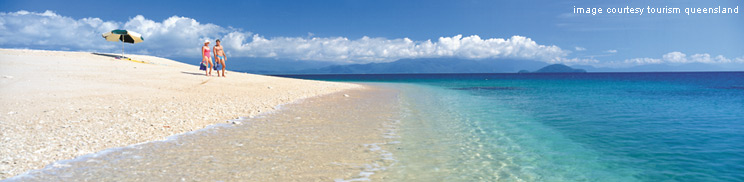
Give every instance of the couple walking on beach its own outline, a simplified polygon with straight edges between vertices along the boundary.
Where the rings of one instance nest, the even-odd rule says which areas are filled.
[[[222,72],[222,77],[225,77],[225,67],[226,55],[224,52],[223,48],[220,43],[221,42],[218,38],[215,43],[217,44],[213,47],[213,51],[215,59],[214,63],[212,63],[212,56],[210,52],[209,44],[209,40],[206,40],[202,49],[202,61],[200,65],[200,70],[204,70],[206,76],[211,76],[212,69],[217,70],[217,76],[220,77],[220,69]]]

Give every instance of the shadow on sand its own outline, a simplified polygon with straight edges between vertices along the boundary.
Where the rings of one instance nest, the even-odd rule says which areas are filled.
[[[104,56],[108,57],[121,59],[122,58],[129,58],[121,55],[115,54],[98,53],[90,53],[94,55]]]
[[[206,74],[202,73],[198,73],[192,72],[181,71],[181,73],[185,74],[196,75],[204,76]]]

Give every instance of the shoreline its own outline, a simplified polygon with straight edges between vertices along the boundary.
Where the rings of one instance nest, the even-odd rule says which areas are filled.
[[[363,90],[358,89],[348,91],[343,94],[330,94],[301,100],[283,105],[281,109],[252,118],[239,119],[241,124],[216,124],[200,130],[175,135],[163,140],[153,141],[122,147],[109,149],[68,160],[58,161],[48,165],[44,169],[35,170],[10,178],[12,180],[36,181],[88,179],[96,179],[105,181],[138,180],[164,181],[175,179],[210,180],[293,181],[348,181],[369,180],[370,176],[396,162],[385,149],[397,143],[388,131],[398,123],[395,111],[398,96],[397,91],[385,88],[371,87]]]
[[[0,180],[34,169],[39,169],[55,161],[70,159],[111,148],[128,146],[134,144],[162,139],[170,136],[200,129],[240,117],[249,117],[275,110],[276,106],[323,95],[367,88],[356,84],[302,80],[250,74],[227,71],[227,78],[207,77],[195,66],[157,57],[138,55],[125,55],[143,63],[121,60],[85,52],[0,49],[0,64],[4,64],[0,72],[0,98],[0,128],[3,132],[0,141]]]

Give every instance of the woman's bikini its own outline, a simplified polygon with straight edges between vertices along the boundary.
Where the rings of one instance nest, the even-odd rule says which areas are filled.
[[[210,55],[210,50],[208,49],[204,49],[203,47],[203,56],[208,58],[212,57]],[[204,64],[206,60],[203,59],[202,64]]]
[[[203,47],[203,56],[208,57],[210,57],[210,50],[208,49],[204,49]]]

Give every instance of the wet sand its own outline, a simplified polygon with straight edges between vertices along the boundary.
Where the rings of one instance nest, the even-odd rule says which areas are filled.
[[[395,162],[387,151],[398,139],[395,134],[400,116],[397,91],[378,88],[350,91],[345,95],[336,94],[303,100],[298,103],[283,106],[279,111],[256,118],[240,120],[240,125],[221,125],[174,137],[169,140],[153,142],[122,148],[114,149],[68,161],[62,161],[49,166],[43,170],[35,171],[12,179],[35,181],[234,181],[317,181],[366,180],[372,174],[384,169]]]
[[[0,138],[0,179],[11,177],[32,169],[39,169],[55,161],[69,159],[115,147],[121,147],[148,141],[160,140],[172,135],[192,131],[240,117],[254,116],[274,110],[275,106],[325,94],[343,95],[346,90],[364,88],[355,84],[301,80],[249,74],[227,71],[226,78],[208,77],[198,67],[162,58],[140,55],[125,55],[136,60],[147,62],[143,63],[115,59],[109,54],[100,55],[81,52],[0,49]],[[263,137],[267,145],[276,139]]]

